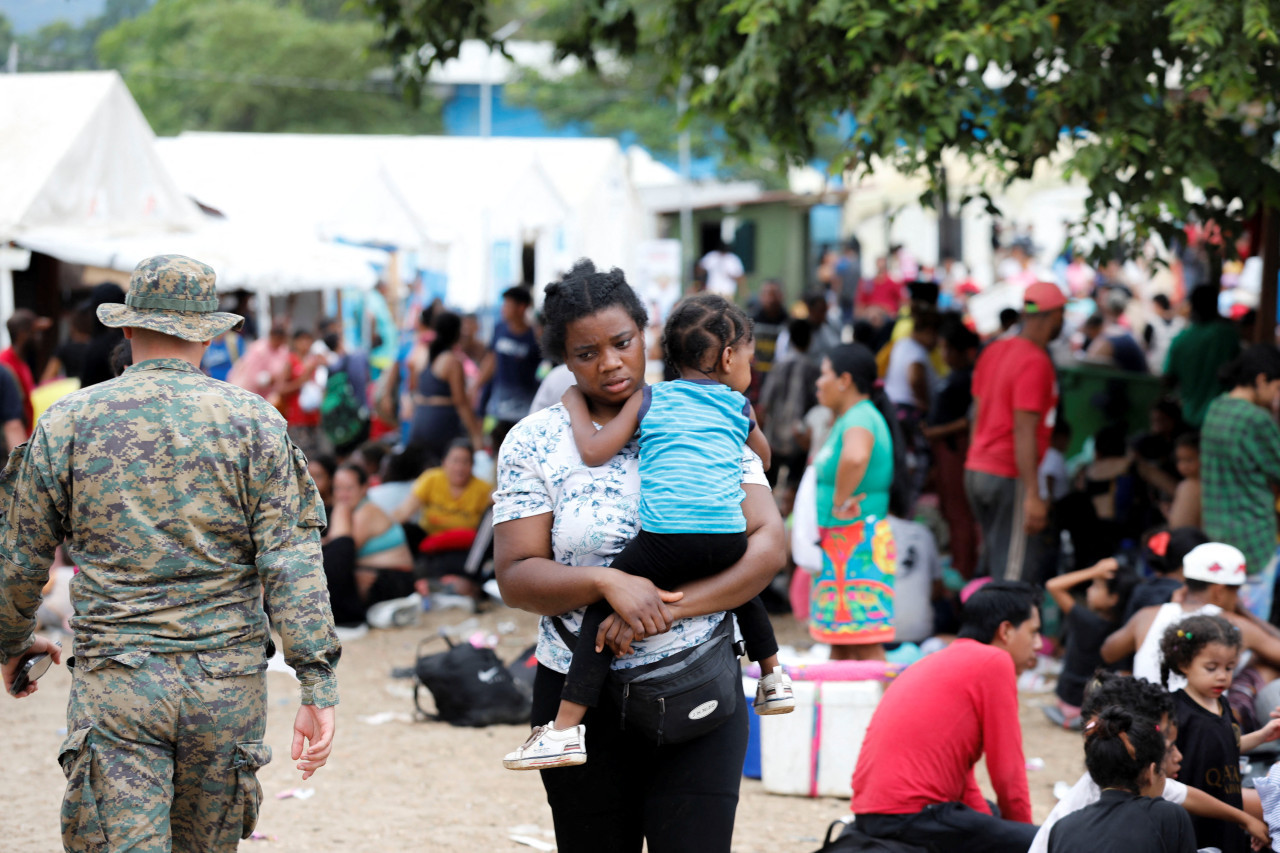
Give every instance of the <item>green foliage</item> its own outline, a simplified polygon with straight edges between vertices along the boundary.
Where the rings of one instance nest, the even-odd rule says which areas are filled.
[[[11,21],[2,13],[0,13],[0,62],[3,62],[7,57],[10,44],[14,41],[15,37]]]
[[[812,157],[833,115],[850,114],[857,124],[840,152],[847,167],[884,162],[937,179],[944,151],[997,166],[1005,180],[1030,177],[1037,165],[1057,157],[1091,186],[1090,213],[1096,224],[1116,212],[1134,237],[1176,232],[1176,219],[1218,220],[1230,236],[1263,204],[1280,205],[1280,178],[1275,157],[1280,118],[1272,99],[1280,84],[1280,0],[945,0],[542,0],[541,27],[552,32],[561,52],[593,61],[601,50],[651,63],[666,92],[686,73],[693,81],[691,104],[698,115],[719,125],[739,150],[758,150],[762,140],[794,160]],[[384,47],[413,78],[469,37],[490,38],[488,5],[460,0],[365,0],[377,9]]]
[[[441,126],[438,103],[408,106],[392,79],[377,79],[383,60],[365,50],[377,34],[367,20],[346,20],[338,4],[317,0],[271,3],[256,0],[159,0],[149,11],[104,33],[97,45],[103,65],[119,69],[155,131],[162,136],[188,130],[353,133],[437,133]]]

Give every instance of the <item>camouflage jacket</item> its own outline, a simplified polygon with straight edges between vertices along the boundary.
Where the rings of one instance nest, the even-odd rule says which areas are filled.
[[[93,668],[112,658],[131,664],[151,653],[196,652],[209,673],[228,675],[265,669],[269,633],[262,598],[282,639],[285,657],[300,678],[303,703],[327,706],[338,702],[334,668],[340,654],[329,603],[319,541],[326,515],[302,454],[290,443],[282,417],[261,397],[203,375],[184,360],[156,358],[131,367],[119,378],[69,395],[43,414],[29,442],[13,451],[0,479],[0,661],[21,653],[31,644],[35,614],[57,545],[65,540],[67,555],[80,568],[71,585],[76,666]]]

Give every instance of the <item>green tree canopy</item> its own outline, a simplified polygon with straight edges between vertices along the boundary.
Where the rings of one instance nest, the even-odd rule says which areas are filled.
[[[349,18],[334,1],[308,0],[304,3],[254,0],[158,0],[148,11],[105,32],[96,44],[101,66],[119,69],[156,133],[166,135],[188,130],[351,133],[429,133],[441,130],[440,105],[432,100],[415,107],[406,103],[396,82],[384,71],[386,58],[368,53],[377,33],[367,20]]]
[[[1280,118],[1272,98],[1280,81],[1279,0],[1209,3],[1199,0],[666,0],[539,0],[561,53],[592,61],[601,51],[654,63],[668,86],[688,74],[694,112],[720,125],[737,147],[750,149],[762,139],[790,158],[806,159],[835,116],[851,116],[853,130],[843,141],[842,166],[888,162],[910,173],[926,171],[937,184],[944,152],[995,165],[1007,180],[1030,176],[1038,163],[1058,157],[1091,187],[1090,214],[1098,224],[1114,211],[1136,239],[1156,231],[1172,237],[1180,219],[1217,220],[1230,236],[1262,205],[1280,204],[1276,149]],[[492,39],[490,6],[468,0],[365,0],[382,31],[381,44],[409,80],[453,52],[464,38]]]

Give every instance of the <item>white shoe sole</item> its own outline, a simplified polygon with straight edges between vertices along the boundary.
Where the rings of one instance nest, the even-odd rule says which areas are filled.
[[[586,753],[580,752],[534,758],[504,759],[503,764],[506,769],[515,770],[538,770],[586,764],[587,758]]]
[[[788,699],[782,699],[762,704],[753,704],[754,711],[759,716],[776,715],[790,713],[795,709],[795,698]]]

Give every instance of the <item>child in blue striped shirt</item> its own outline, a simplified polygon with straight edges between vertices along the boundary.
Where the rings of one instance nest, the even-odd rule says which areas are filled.
[[[664,329],[663,348],[679,378],[643,388],[629,399],[619,414],[598,430],[577,387],[571,387],[563,397],[579,453],[586,465],[594,467],[611,461],[639,431],[642,529],[613,561],[612,567],[648,579],[663,590],[719,573],[736,563],[747,550],[746,521],[741,509],[743,446],[748,446],[769,466],[770,450],[743,392],[749,387],[755,345],[750,320],[740,308],[717,295],[703,293],[686,298],[674,308]],[[599,627],[613,610],[603,599],[587,608],[555,720],[546,727],[545,734],[505,757],[504,765],[510,769],[542,769],[586,763],[584,713],[596,704],[614,658],[609,648],[595,646]],[[734,610],[751,659],[759,662],[762,671],[754,705],[757,715],[790,713],[795,704],[791,681],[778,665],[776,640],[764,605],[758,597]]]

